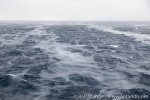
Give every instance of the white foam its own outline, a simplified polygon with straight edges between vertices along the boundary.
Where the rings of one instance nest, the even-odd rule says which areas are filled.
[[[108,45],[111,47],[118,48],[120,46],[116,45]]]
[[[123,34],[130,37],[135,38],[136,41],[140,41],[145,44],[148,44],[149,46],[150,42],[150,35],[146,34],[141,34],[130,32],[124,32],[116,30],[115,30],[111,27],[106,26],[92,25],[93,24],[89,25],[89,28],[94,28],[98,30],[103,30],[101,31],[109,32],[115,34]]]
[[[85,50],[83,49],[84,45],[73,45],[65,43],[59,43],[55,41],[56,37],[54,36],[55,39],[51,39],[50,41],[42,41],[38,44],[32,47],[36,48],[40,48],[46,52],[48,54],[50,58],[55,57],[61,60],[62,61],[60,61],[56,63],[55,64],[57,72],[56,70],[56,72],[57,74],[53,76],[55,77],[62,76],[66,77],[70,74],[86,72],[89,72],[89,69],[94,67],[98,67],[97,64],[92,57],[85,57],[81,54],[76,52],[72,52],[68,50],[71,49]]]
[[[137,25],[133,25],[139,27],[140,26],[144,27],[147,26],[145,27],[149,26],[150,26],[150,25],[144,24],[135,24]]]

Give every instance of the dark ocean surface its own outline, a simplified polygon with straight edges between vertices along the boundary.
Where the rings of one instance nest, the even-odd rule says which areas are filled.
[[[0,22],[0,100],[150,100],[150,23],[146,22],[63,22],[19,22]],[[119,97],[123,96],[132,96],[129,98],[125,97],[119,98]],[[118,98],[112,98],[117,96]]]

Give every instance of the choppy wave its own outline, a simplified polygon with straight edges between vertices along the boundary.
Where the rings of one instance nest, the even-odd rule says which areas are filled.
[[[1,42],[0,49],[0,99],[5,100],[72,100],[79,100],[73,96],[79,94],[98,94],[107,96],[124,95],[140,95],[144,94],[150,96],[149,86],[150,84],[150,67],[149,69],[150,61],[150,46],[146,44],[150,43],[149,42],[149,35],[127,32],[122,32],[103,25],[93,25],[81,24],[76,24],[32,24],[18,24],[16,25],[12,24],[0,25],[0,44]],[[106,96],[101,100],[110,100]],[[85,98],[82,100],[90,100],[89,98]],[[145,37],[148,41],[145,43]],[[139,39],[132,39],[137,38]]]

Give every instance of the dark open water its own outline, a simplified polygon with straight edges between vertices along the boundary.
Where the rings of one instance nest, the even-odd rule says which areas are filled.
[[[18,23],[13,22],[9,23],[1,22],[0,25],[0,100],[150,100],[147,97],[150,97],[150,23],[142,22],[144,23],[132,22],[110,22],[104,23],[100,22],[92,23],[55,23],[49,22],[33,23],[29,22],[25,23],[17,22]],[[120,98],[115,99],[107,97],[112,96],[120,96],[122,95],[139,95],[137,96],[145,95],[146,97],[138,99],[136,98]],[[95,95],[101,95],[105,96],[101,98],[91,98],[84,95],[88,94]]]

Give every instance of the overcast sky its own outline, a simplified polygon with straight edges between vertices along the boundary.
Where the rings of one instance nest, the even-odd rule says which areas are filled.
[[[149,0],[0,0],[0,20],[85,20],[97,20],[101,21],[118,20],[126,20],[124,21],[131,20],[149,20],[150,22],[150,5]]]

